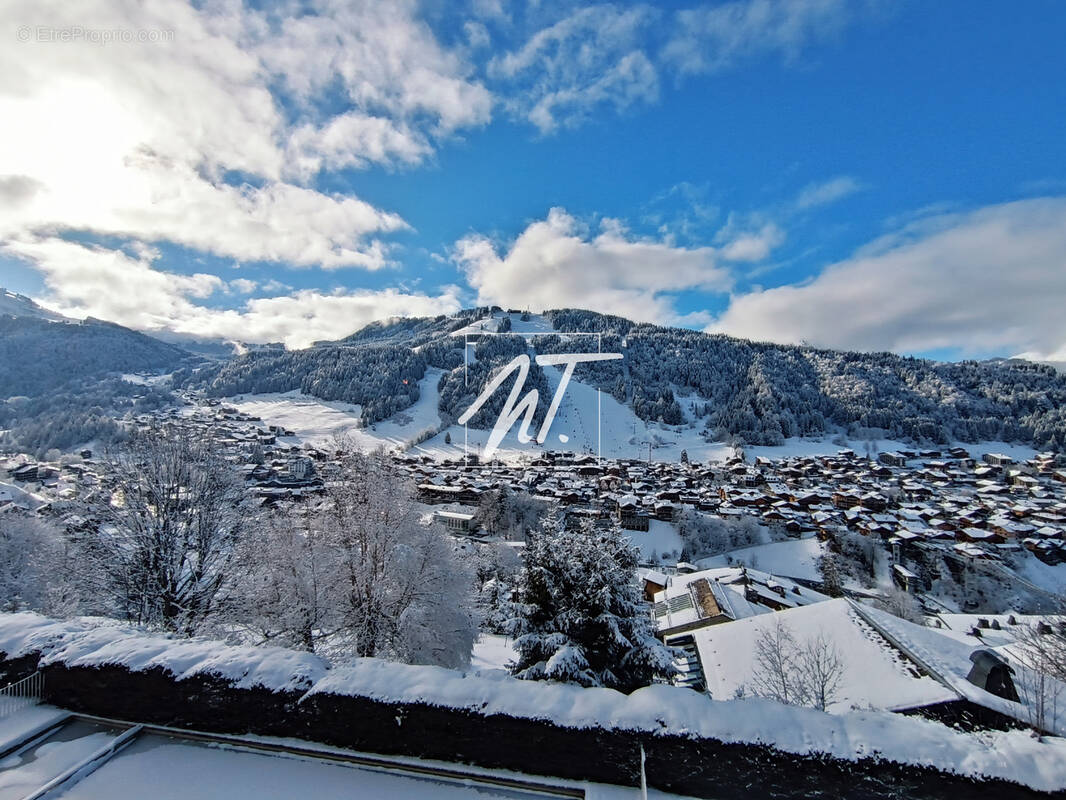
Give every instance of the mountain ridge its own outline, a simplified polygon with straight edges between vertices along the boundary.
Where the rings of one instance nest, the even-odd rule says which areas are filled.
[[[361,403],[367,424],[385,419],[418,401],[418,383],[429,366],[445,370],[440,386],[440,412],[445,421],[453,421],[468,407],[498,368],[531,347],[538,352],[624,351],[625,360],[578,366],[575,377],[612,394],[643,419],[674,425],[694,422],[683,414],[678,397],[685,398],[709,437],[759,445],[776,445],[788,437],[825,434],[843,428],[854,436],[934,443],[989,440],[1020,441],[1055,450],[1066,451],[1066,379],[1049,366],[1020,360],[940,362],[888,353],[864,353],[749,341],[722,335],[647,324],[580,309],[556,309],[537,316],[480,307],[449,316],[410,318],[372,323],[343,338],[300,351],[251,352],[183,377],[185,384],[214,396],[298,390],[323,399]],[[473,427],[490,427],[503,405],[506,392],[500,390],[471,423]],[[543,375],[533,363],[527,383],[541,390],[540,419],[550,393]],[[495,333],[525,333],[526,317],[544,328],[510,340]],[[599,337],[565,337],[569,333],[599,333]]]

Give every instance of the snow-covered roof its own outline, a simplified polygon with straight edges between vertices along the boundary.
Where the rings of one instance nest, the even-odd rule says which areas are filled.
[[[938,629],[912,623],[880,610],[864,606],[854,606],[864,618],[902,650],[961,697],[1026,723],[1030,720],[1029,711],[1024,705],[993,695],[970,682],[967,677],[973,665],[970,657],[974,650],[985,645],[971,643],[943,633]],[[1046,724],[1059,734],[1066,734],[1066,720],[1046,720]],[[1015,683],[1025,678],[1026,669],[1016,662],[1011,665],[1016,670]]]
[[[844,664],[843,677],[838,696],[828,710],[838,713],[857,708],[897,709],[918,707],[938,702],[957,699],[956,693],[930,677],[924,676],[856,613],[846,599],[835,599],[809,606],[756,616],[730,623],[700,629],[694,635],[711,696],[720,699],[733,698],[739,689],[751,693],[752,676],[755,669],[755,644],[761,634],[780,623],[788,628],[800,644],[807,638],[825,634],[837,648]]]

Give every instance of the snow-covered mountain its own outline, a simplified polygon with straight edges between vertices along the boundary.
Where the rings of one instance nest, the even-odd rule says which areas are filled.
[[[12,292],[0,286],[0,316],[29,317],[54,321],[70,321],[65,317],[42,307],[30,298],[26,296]]]
[[[219,397],[269,394],[342,404],[367,435],[388,427],[387,440],[444,455],[483,445],[513,383],[510,378],[466,427],[455,423],[499,369],[517,356],[577,352],[620,352],[624,359],[578,366],[543,447],[614,456],[678,457],[684,449],[695,459],[739,441],[748,445],[777,446],[796,437],[834,436],[842,432],[858,441],[887,439],[905,443],[1013,441],[1066,451],[1066,378],[1048,366],[1015,360],[945,363],[881,353],[867,354],[758,343],[694,331],[648,325],[582,310],[557,310],[535,315],[491,309],[476,309],[434,318],[412,318],[374,323],[343,339],[298,351],[272,349],[248,352],[227,362],[181,376],[181,381]],[[533,434],[537,432],[560,379],[561,369],[532,362],[524,390],[537,389],[539,396]],[[514,429],[503,445],[511,451],[534,452],[536,445],[518,443]]]

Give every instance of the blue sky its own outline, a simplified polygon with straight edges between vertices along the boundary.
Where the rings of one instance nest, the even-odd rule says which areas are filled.
[[[1066,361],[1066,111],[1066,7],[1057,2],[844,2],[840,0],[740,0],[669,5],[471,2],[219,6],[163,0],[151,9],[118,10],[114,4],[7,3],[0,17],[13,40],[26,25],[34,32],[0,54],[0,115],[16,124],[0,133],[0,283],[74,316],[91,314],[140,328],[303,346],[390,315],[443,313],[482,302],[531,308],[581,306],[651,321],[769,340],[957,358],[1016,354]],[[77,26],[169,33],[167,41],[55,43],[36,30]]]

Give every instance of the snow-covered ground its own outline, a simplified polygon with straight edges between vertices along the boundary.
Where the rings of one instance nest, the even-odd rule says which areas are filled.
[[[246,414],[261,418],[265,425],[278,425],[292,431],[298,441],[311,444],[325,444],[338,437],[350,438],[359,449],[369,451],[382,447],[404,447],[415,437],[426,429],[439,427],[441,422],[438,410],[439,397],[438,386],[443,370],[430,368],[419,383],[420,397],[410,408],[367,428],[360,427],[361,407],[357,404],[334,401],[324,401],[297,391],[238,396],[224,399],[225,403]]]
[[[471,670],[477,672],[493,670],[507,670],[510,663],[516,659],[517,654],[513,647],[512,642],[508,637],[486,633],[482,633],[474,646],[471,659]]]
[[[792,539],[745,548],[700,560],[695,564],[702,569],[729,566],[746,566],[776,575],[815,581],[821,581],[821,576],[817,562],[823,551],[823,545],[814,536],[802,539]]]
[[[672,563],[677,561],[684,546],[677,525],[653,518],[649,523],[649,528],[648,532],[638,531],[626,531],[625,534],[640,551],[641,561],[645,563]]]
[[[496,333],[504,317],[511,317],[511,333],[518,334],[555,334],[564,335],[555,330],[551,322],[544,316],[537,314],[530,314],[528,320],[523,321],[520,314],[497,313],[493,317],[477,320],[451,334],[453,336],[464,336],[469,334]]]
[[[501,460],[515,460],[536,455],[546,449],[596,455],[606,458],[640,458],[671,462],[679,461],[683,449],[693,461],[723,460],[731,451],[727,444],[705,441],[699,427],[663,425],[642,420],[628,407],[609,394],[577,379],[571,378],[543,447],[534,441],[523,445],[518,440],[519,425],[515,425],[504,439],[498,453]],[[472,453],[480,453],[491,432],[454,425],[415,448],[415,452],[439,458],[460,458],[466,447]],[[563,370],[555,367],[544,367],[552,393],[558,388]],[[530,429],[529,434],[535,438],[540,429]],[[445,440],[450,435],[450,446]]]
[[[1012,571],[1023,579],[1053,594],[1066,595],[1066,564],[1048,565],[1029,553],[1024,552],[1018,556],[1018,564]]]

